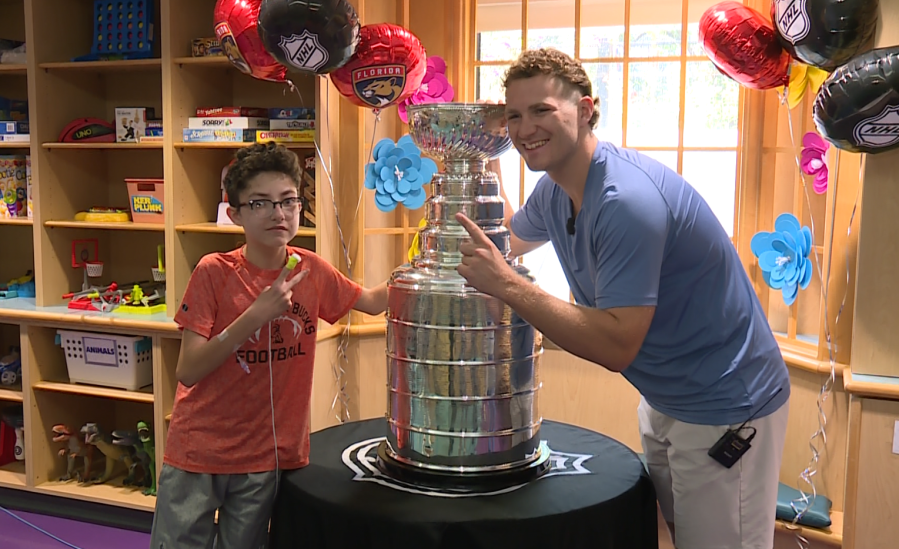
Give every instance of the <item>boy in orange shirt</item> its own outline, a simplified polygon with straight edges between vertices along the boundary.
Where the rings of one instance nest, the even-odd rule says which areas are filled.
[[[300,218],[300,167],[295,154],[276,144],[255,144],[240,151],[225,180],[231,220],[245,229],[246,245],[231,252],[206,254],[193,272],[175,320],[184,331],[176,376],[179,382],[160,477],[151,540],[152,549],[206,549],[214,546],[218,549],[254,549],[265,546],[268,523],[277,488],[279,471],[299,468],[308,464],[310,405],[318,318],[332,324],[353,309],[375,315],[386,310],[386,282],[375,289],[362,288],[312,252],[287,245],[297,232]],[[297,253],[300,262],[291,269],[287,259]],[[217,528],[213,521],[216,509],[219,513]]]

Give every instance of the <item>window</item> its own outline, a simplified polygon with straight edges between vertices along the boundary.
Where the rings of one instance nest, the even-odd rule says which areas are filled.
[[[502,75],[523,49],[554,47],[582,61],[600,101],[600,120],[595,133],[602,140],[641,151],[682,174],[708,202],[729,234],[733,237],[740,128],[739,111],[742,91],[738,85],[718,72],[703,52],[698,38],[698,21],[705,10],[718,2],[711,0],[476,0],[471,95],[475,100],[503,101]],[[570,297],[569,287],[550,243],[522,258],[543,289],[562,300]],[[500,159],[507,196],[518,207],[525,202],[542,174],[530,171],[513,148]]]

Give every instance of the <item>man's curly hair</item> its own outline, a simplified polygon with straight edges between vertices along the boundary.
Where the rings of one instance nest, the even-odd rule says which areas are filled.
[[[250,180],[261,173],[272,172],[288,176],[294,183],[299,191],[302,179],[302,173],[297,155],[281,145],[271,142],[267,143],[256,143],[252,145],[238,150],[233,161],[228,168],[224,184],[229,203],[232,207],[239,208],[240,200],[240,193],[246,189]]]
[[[503,84],[504,89],[513,81],[544,75],[556,78],[573,92],[577,92],[582,97],[592,97],[594,104],[594,111],[589,123],[591,128],[595,129],[599,119],[599,98],[593,96],[592,84],[582,65],[564,53],[552,48],[542,48],[522,52],[518,58],[509,68],[504,75]]]

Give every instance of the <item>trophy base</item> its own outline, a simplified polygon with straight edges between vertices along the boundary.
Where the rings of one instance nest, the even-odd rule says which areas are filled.
[[[539,458],[523,466],[489,471],[465,472],[429,469],[401,462],[391,455],[387,441],[383,441],[378,445],[376,466],[385,475],[398,481],[422,488],[428,488],[441,492],[479,494],[493,493],[535,481],[551,469],[550,450],[545,444],[541,444]]]

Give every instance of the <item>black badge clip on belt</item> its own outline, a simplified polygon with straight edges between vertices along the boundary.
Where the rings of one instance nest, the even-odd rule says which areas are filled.
[[[753,419],[758,411],[740,425],[737,429],[728,429],[726,433],[718,440],[708,452],[708,455],[720,463],[727,468],[731,468],[751,447],[751,442],[756,434],[756,429],[751,426],[746,428],[746,424]],[[759,410],[763,409],[783,389],[779,388],[765,403]],[[744,430],[751,430],[749,436],[745,438],[739,434]]]

